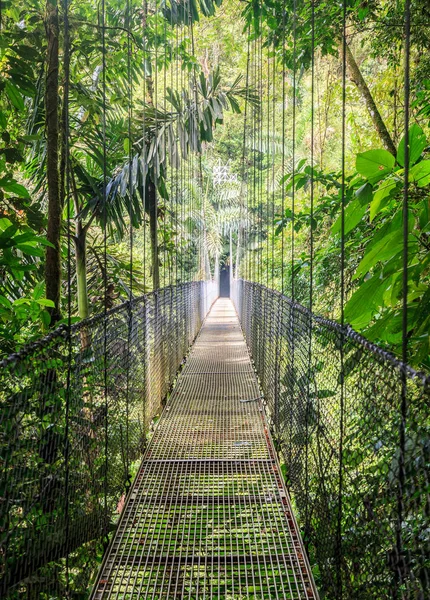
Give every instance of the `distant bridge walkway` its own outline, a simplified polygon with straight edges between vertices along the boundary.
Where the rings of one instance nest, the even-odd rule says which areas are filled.
[[[261,393],[235,311],[230,299],[219,299],[214,305],[193,347],[160,419],[124,508],[117,531],[104,560],[93,594],[93,599],[182,598],[211,598],[235,600],[251,598],[313,599],[317,596],[270,436],[261,400]]]

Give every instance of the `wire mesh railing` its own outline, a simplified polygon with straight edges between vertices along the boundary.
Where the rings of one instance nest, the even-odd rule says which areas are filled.
[[[180,365],[217,294],[215,282],[193,282],[158,290],[71,327],[61,327],[40,341],[30,345],[1,363],[0,385],[0,459],[1,463],[0,518],[0,596],[6,598],[55,598],[86,597],[110,534],[121,511],[127,490],[139,466],[151,421],[159,412]]]
[[[328,599],[386,600],[391,599],[423,600],[430,597],[430,523],[429,476],[430,454],[429,378],[398,361],[393,355],[370,343],[350,328],[314,315],[306,308],[259,284],[238,280],[233,283],[232,294],[263,390],[275,437],[285,462],[286,477],[297,509],[299,523],[321,595]],[[406,386],[407,404],[406,419],[402,410],[402,387]]]

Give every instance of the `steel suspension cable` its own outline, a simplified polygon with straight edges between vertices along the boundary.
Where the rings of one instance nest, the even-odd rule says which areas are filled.
[[[166,233],[167,235],[167,218],[168,202],[166,198],[164,199],[163,222],[163,287],[166,287],[166,281],[170,281],[170,268],[169,264]],[[163,76],[163,108],[164,118],[166,118],[166,111],[167,105],[166,101],[167,81],[167,21],[163,14],[164,55]],[[168,178],[167,174],[168,170],[167,149],[168,148],[166,135],[164,133],[163,138],[164,151],[163,149],[164,159],[164,172],[165,186],[167,191],[167,184]],[[166,264],[168,271],[166,274]]]
[[[64,89],[63,94],[64,104],[63,108],[64,128],[65,178],[65,195],[67,230],[67,365],[66,388],[64,448],[65,482],[64,496],[65,500],[65,539],[68,540],[70,535],[70,441],[71,383],[72,357],[73,352],[72,343],[72,303],[71,284],[72,274],[71,270],[72,252],[71,217],[70,202],[71,198],[70,173],[70,161],[69,157],[70,149],[69,95],[70,89],[70,38],[69,15],[69,0],[64,0]],[[69,595],[70,585],[69,547],[66,547],[65,558],[66,586],[66,594]]]
[[[284,1],[282,7],[282,52],[281,57],[282,79],[282,149],[281,172],[281,220],[284,220],[285,210],[285,132],[286,120],[285,116],[286,92],[285,52],[286,34],[286,9],[285,0]],[[285,294],[284,254],[285,252],[285,227],[282,225],[281,236],[281,293]]]
[[[409,258],[408,251],[409,229],[409,196],[410,142],[409,130],[410,118],[410,64],[411,42],[411,0],[405,0],[404,17],[404,171],[402,213],[402,236],[403,240],[402,265],[402,356],[403,368],[401,372],[401,392],[399,438],[399,475],[397,509],[396,540],[397,566],[399,586],[402,585],[405,574],[405,561],[402,535],[405,517],[404,497],[405,491],[406,469],[405,459],[406,449],[406,424],[408,409],[407,379],[405,367],[407,363],[408,347],[408,266]]]
[[[182,162],[181,157],[181,150],[179,146],[177,150],[174,180],[175,192],[175,205],[174,214],[175,222],[174,226],[175,230],[175,281],[176,284],[180,282],[178,268],[179,264],[178,257],[178,253],[180,250],[180,242],[179,219],[178,211],[179,189],[179,174]],[[179,46],[179,25],[177,22],[175,29],[175,68],[173,69],[175,76],[175,89],[178,90],[179,85],[178,68]],[[173,12],[172,14],[172,22],[173,20]],[[173,80],[172,82],[172,90],[173,88]]]
[[[160,288],[160,275],[158,247],[159,243],[158,236],[158,199],[157,180],[160,174],[159,152],[158,143],[159,139],[158,130],[158,45],[158,0],[155,0],[155,12],[154,16],[155,30],[154,35],[155,39],[154,58],[154,86],[153,103],[155,119],[155,130],[153,168],[153,175],[154,179],[153,184],[153,202],[154,200],[153,216],[154,222],[151,242],[152,246],[152,262],[153,290]],[[156,273],[158,273],[157,282],[155,281]]]
[[[263,191],[264,187],[263,176],[263,155],[263,135],[264,113],[264,104],[263,100],[264,96],[263,69],[263,47],[262,24],[262,16],[261,13],[259,17],[260,23],[259,50],[258,53],[258,79],[260,91],[261,102],[260,106],[259,119],[258,142],[259,156],[258,196],[259,216],[259,237],[260,243],[258,267],[258,283],[263,283],[263,206]]]
[[[252,179],[252,192],[253,226],[253,238],[252,269],[251,268],[252,275],[251,279],[256,282],[256,260],[258,236],[257,205],[256,163],[257,157],[257,121],[258,105],[256,105],[253,111],[251,145],[253,154],[252,169],[253,176]],[[257,41],[254,39],[254,51],[252,55],[254,56],[253,73],[254,85],[258,94],[257,79]]]
[[[103,281],[104,285],[103,330],[103,371],[104,405],[105,415],[104,448],[105,454],[104,477],[104,543],[106,547],[108,543],[108,527],[109,523],[108,500],[108,435],[109,419],[107,367],[107,305],[108,301],[107,294],[107,147],[106,124],[107,102],[107,87],[106,72],[107,68],[106,53],[106,9],[105,0],[101,0],[102,62],[102,145],[103,167],[103,224],[104,228],[103,241],[103,258],[104,268]]]
[[[296,158],[296,103],[297,99],[296,88],[296,63],[297,59],[296,55],[297,35],[297,0],[294,0],[293,5],[293,91],[292,114],[292,178],[291,219],[291,298],[294,303],[295,299],[295,261],[294,257],[295,253],[295,193]]]
[[[184,258],[186,245],[185,242],[185,188],[185,159],[186,161],[185,151],[182,151],[182,144],[181,147],[181,155],[180,185],[180,195],[181,201],[180,205],[181,225],[181,283],[185,283],[185,262]],[[184,110],[186,109],[185,103],[184,84],[184,72],[182,68],[180,71],[180,86],[181,104]],[[185,25],[182,25],[181,30],[181,51],[184,51],[185,41]]]
[[[146,128],[146,109],[147,87],[147,64],[151,62],[147,58],[147,39],[146,35],[147,25],[147,0],[142,0],[142,15],[143,13],[142,26],[143,56],[143,63],[142,98],[142,156],[141,154],[143,172],[142,181],[142,196],[144,213],[143,242],[143,252],[144,272],[145,282],[147,275],[147,221],[148,221],[146,212],[148,208],[147,204],[148,200],[146,192],[147,188],[146,183],[148,175],[147,153],[146,142],[147,133]]]
[[[274,290],[275,284],[275,197],[276,193],[275,176],[275,162],[276,150],[275,146],[277,137],[276,130],[276,108],[277,104],[276,83],[276,61],[275,46],[273,46],[272,73],[272,133],[273,137],[272,144],[272,173],[271,182],[272,192],[271,196],[272,200],[271,223],[272,224],[271,233],[272,238],[271,243],[271,286]]]
[[[345,159],[346,145],[346,38],[347,14],[347,0],[342,0],[342,109],[341,132],[341,247],[340,275],[341,277],[340,294],[340,319],[341,323],[340,342],[340,412],[339,435],[339,474],[338,505],[336,545],[337,551],[337,589],[338,597],[342,599],[343,593],[342,560],[342,529],[343,507],[343,455],[344,433],[345,393],[344,371],[345,337],[344,333],[345,317],[344,313],[345,303],[345,224],[346,184]]]
[[[130,407],[130,372],[131,350],[131,342],[133,322],[132,304],[133,296],[133,244],[134,240],[133,223],[133,198],[134,194],[133,185],[133,141],[132,130],[133,108],[132,71],[131,59],[132,55],[131,16],[131,0],[127,0],[126,5],[126,11],[125,26],[127,33],[127,84],[128,116],[128,156],[129,170],[128,174],[129,226],[129,289],[127,349],[126,388],[126,433],[125,438],[126,452],[122,452],[125,462],[125,484],[127,492],[131,482],[130,464],[129,453],[129,429]]]
[[[249,107],[249,82],[250,60],[250,32],[248,26],[247,31],[247,48],[246,71],[246,94],[244,112],[243,140],[242,151],[241,198],[241,203],[244,203],[244,208],[246,208],[246,220],[244,219],[243,251],[243,255],[245,263],[245,279],[249,279],[249,236],[250,232],[249,217],[249,182],[248,169],[246,166],[248,153],[246,147],[247,123]],[[245,183],[245,171],[246,173],[246,205],[243,198],[243,191]],[[238,277],[241,275],[238,268]]]
[[[267,141],[267,146],[266,150],[267,162],[266,187],[266,221],[267,225],[266,240],[266,251],[267,255],[266,264],[266,286],[269,287],[269,275],[270,271],[269,267],[270,245],[269,227],[270,201],[270,180],[271,170],[269,166],[271,159],[271,150],[270,128],[271,124],[270,105],[270,85],[271,81],[270,72],[270,61],[269,46],[267,46],[267,120],[267,133],[266,137]]]
[[[310,531],[309,498],[309,424],[311,405],[310,401],[311,395],[313,374],[312,369],[312,353],[313,321],[312,317],[313,307],[313,285],[314,263],[314,190],[315,183],[314,178],[315,113],[315,2],[311,0],[311,111],[311,124],[310,173],[310,229],[309,234],[310,240],[309,283],[309,317],[308,330],[309,334],[308,351],[307,399],[305,418],[305,515],[305,532],[304,539],[305,547],[308,548]]]

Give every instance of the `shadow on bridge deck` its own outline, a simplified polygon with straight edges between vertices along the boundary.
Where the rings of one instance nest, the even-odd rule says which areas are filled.
[[[219,299],[212,309],[200,333],[161,417],[123,511],[117,531],[106,556],[93,592],[93,599],[182,598],[214,598],[234,600],[250,598],[316,599],[317,595],[272,444],[260,398],[261,394],[237,317],[230,299]]]

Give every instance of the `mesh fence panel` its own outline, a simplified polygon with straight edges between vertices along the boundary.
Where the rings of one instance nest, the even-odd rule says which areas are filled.
[[[411,369],[349,328],[311,314],[307,309],[276,292],[255,283],[239,280],[233,283],[232,294],[263,390],[275,437],[285,462],[286,476],[295,502],[304,539],[322,597],[330,599],[398,599],[423,600],[430,597],[430,524],[429,475],[430,451],[429,378]],[[407,409],[402,441],[402,389],[406,389]]]
[[[6,598],[85,598],[107,540],[121,511],[126,492],[137,470],[146,442],[149,424],[160,409],[184,357],[217,293],[214,282],[195,282],[162,289],[112,309],[108,313],[73,326],[70,334],[64,327],[1,362],[0,413],[0,596]]]

